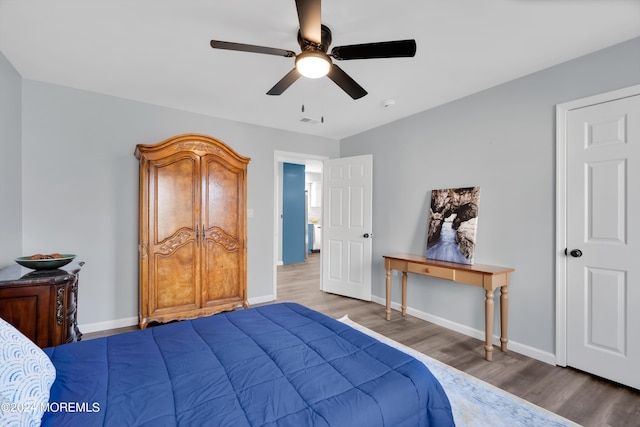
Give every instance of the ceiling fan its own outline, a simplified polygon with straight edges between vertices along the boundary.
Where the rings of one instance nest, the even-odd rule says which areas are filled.
[[[296,0],[296,5],[299,23],[297,38],[302,53],[298,54],[289,50],[223,41],[211,40],[210,44],[212,48],[265,54],[289,57],[295,57],[295,67],[268,91],[267,95],[280,95],[298,79],[302,76],[310,78],[328,77],[354,99],[358,99],[366,95],[367,91],[331,60],[346,60],[380,58],[413,57],[416,51],[416,43],[414,39],[340,46],[334,47],[329,54],[327,52],[332,40],[330,29],[321,23],[321,0]]]

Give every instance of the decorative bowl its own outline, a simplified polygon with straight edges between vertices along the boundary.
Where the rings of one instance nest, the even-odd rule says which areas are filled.
[[[72,261],[76,256],[75,254],[60,254],[63,256],[60,258],[48,259],[44,259],[36,260],[30,259],[30,256],[25,256],[16,258],[15,262],[25,267],[36,270],[54,270],[66,265]]]

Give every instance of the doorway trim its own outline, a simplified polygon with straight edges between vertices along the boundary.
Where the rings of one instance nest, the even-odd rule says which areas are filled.
[[[281,232],[281,219],[279,213],[279,207],[282,196],[282,171],[280,164],[285,163],[304,164],[308,161],[324,161],[331,157],[300,153],[274,150],[274,200],[273,207],[274,211],[273,236],[273,258],[272,267],[273,265],[272,278],[273,287],[272,294],[275,300],[277,300],[277,268],[279,261],[279,239]]]
[[[564,252],[567,245],[567,173],[567,127],[568,113],[573,110],[611,101],[632,96],[640,95],[640,84],[556,105],[556,352],[556,364],[560,366],[566,366],[567,356],[567,267],[567,257]]]

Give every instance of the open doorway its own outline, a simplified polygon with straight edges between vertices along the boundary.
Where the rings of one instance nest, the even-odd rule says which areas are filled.
[[[274,157],[274,260],[273,283],[273,295],[277,299],[278,279],[278,270],[299,264],[304,264],[305,270],[314,277],[317,277],[317,288],[320,289],[320,261],[322,222],[322,166],[327,157],[310,155],[302,153],[280,152],[276,151]],[[304,253],[304,259],[299,263],[284,265],[283,256],[286,250],[287,239],[283,239],[284,221],[287,216],[284,211],[285,187],[285,181],[284,176],[285,164],[304,166],[304,220],[297,238],[304,241],[296,242],[296,246],[302,245]]]
[[[305,191],[307,204],[306,213],[307,222],[306,249],[307,254],[317,254],[321,251],[322,234],[322,162],[312,160],[305,163]]]

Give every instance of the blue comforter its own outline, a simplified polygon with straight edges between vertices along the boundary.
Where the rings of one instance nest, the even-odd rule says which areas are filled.
[[[281,303],[160,326],[113,336],[45,349],[57,369],[57,377],[51,391],[49,410],[43,417],[44,426],[246,426],[394,426],[454,426],[448,399],[439,383],[425,366],[414,358],[322,314],[297,304]]]

